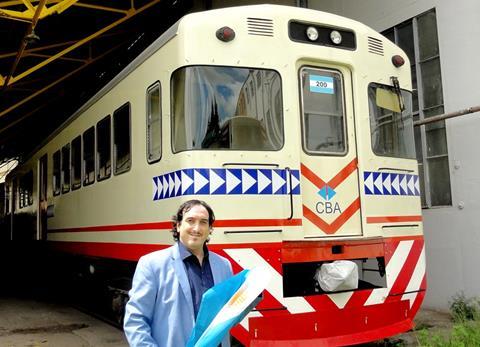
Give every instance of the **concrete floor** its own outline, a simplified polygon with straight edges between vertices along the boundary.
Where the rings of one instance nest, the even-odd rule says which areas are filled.
[[[0,346],[5,347],[101,347],[127,347],[128,345],[122,331],[104,322],[94,318],[69,306],[30,299],[22,299],[7,297],[0,297]]]
[[[129,347],[122,331],[106,323],[81,312],[66,304],[70,291],[65,285],[65,279],[44,271],[49,268],[46,255],[37,244],[11,243],[0,243],[0,347]],[[433,331],[447,332],[451,331],[452,323],[448,314],[425,309],[421,309],[415,320],[417,325]],[[416,332],[408,332],[383,341],[378,341],[363,345],[362,347],[409,346],[419,346]],[[88,298],[92,295],[84,293]]]
[[[122,331],[106,323],[67,305],[28,298],[19,298],[3,296],[0,300],[0,347],[122,347],[129,347]],[[452,325],[449,314],[424,309],[419,312],[416,318],[416,323],[421,327],[431,328],[435,331],[450,330]],[[419,346],[415,332],[408,332],[383,341],[379,341],[363,345],[368,347],[391,346]]]

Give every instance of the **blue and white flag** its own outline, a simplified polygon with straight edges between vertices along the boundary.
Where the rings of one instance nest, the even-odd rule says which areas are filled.
[[[266,287],[270,279],[270,274],[265,269],[259,268],[255,268],[251,270],[244,270],[238,274],[214,286],[204,293],[197,318],[196,323],[189,341],[188,340],[187,347],[201,347],[218,346],[222,340],[232,327],[240,322],[253,308],[252,304],[258,297]]]

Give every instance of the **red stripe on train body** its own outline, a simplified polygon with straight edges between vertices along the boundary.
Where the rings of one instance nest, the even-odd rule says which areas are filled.
[[[294,342],[297,346],[355,344],[385,337],[405,331],[413,327],[413,319],[424,297],[426,288],[424,248],[423,236],[368,240],[305,242],[289,242],[262,244],[236,244],[210,245],[212,250],[228,258],[231,262],[235,273],[244,269],[242,255],[248,256],[254,253],[270,270],[281,278],[284,288],[267,288],[263,300],[257,307],[252,317],[232,329],[232,334],[246,346],[286,346]],[[301,264],[320,264],[324,262],[345,259],[354,260],[384,258],[386,285],[383,287],[365,284],[365,288],[347,292],[335,293],[311,293],[287,296],[289,283],[284,273],[292,265],[308,274]],[[151,251],[168,247],[164,245],[93,243],[51,242],[56,249],[89,256],[106,257],[129,260],[135,260],[142,255]],[[302,302],[302,307],[295,307],[294,300]],[[337,247],[341,247],[341,253],[336,253]],[[282,295],[278,295],[279,289]]]

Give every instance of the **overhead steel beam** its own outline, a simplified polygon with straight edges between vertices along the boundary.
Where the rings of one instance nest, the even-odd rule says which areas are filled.
[[[109,53],[120,47],[123,44],[119,44],[104,52],[98,56],[89,60],[84,64],[55,81],[34,93],[29,96],[4,110],[0,111],[0,118],[17,108],[39,95],[43,93],[71,76],[80,71],[89,65],[100,59]],[[0,134],[12,126],[16,124],[31,115],[31,113],[23,116],[10,123],[10,124],[0,130]]]
[[[33,3],[40,1],[38,0],[31,1],[27,0],[19,0],[15,1],[0,2],[0,15],[11,19],[15,19],[29,21],[35,10]],[[54,13],[58,13],[62,12],[67,8],[71,6],[79,7],[102,11],[118,13],[126,15],[129,10],[127,10],[106,6],[77,2],[80,0],[74,0],[70,3],[72,0],[47,0],[47,5],[49,4],[56,3],[56,5],[45,9],[40,18],[43,18]],[[27,10],[23,11],[8,10],[8,7],[23,4],[27,7]]]
[[[41,78],[37,78],[33,79],[34,78],[19,82],[14,85],[16,86],[11,87],[10,90],[16,90],[17,88],[21,88],[28,85],[32,84],[36,84],[38,86],[39,82],[41,84],[42,80],[43,81],[45,80]]]
[[[8,7],[22,4],[22,1],[20,0],[13,0],[9,1],[4,1],[0,2],[0,8]]]
[[[78,7],[82,7],[89,8],[97,10],[113,12],[120,13],[124,13],[129,10],[125,10],[106,6],[76,2],[73,6]],[[8,9],[10,7],[25,4],[25,0],[13,0],[9,1],[0,1],[0,9],[4,8]],[[62,2],[64,0],[47,0],[47,5],[51,4],[56,3]],[[30,0],[29,3],[33,5],[33,4],[38,2],[41,0]]]
[[[25,50],[23,56],[24,57],[30,56],[35,57],[44,58],[48,58],[52,56],[51,54],[47,54],[37,53],[36,54],[34,50]],[[69,61],[73,61],[84,62],[86,59],[67,57],[61,57],[58,59]],[[13,53],[0,54],[0,59],[11,57],[17,55],[17,52]],[[35,50],[39,52],[39,49]],[[72,41],[75,42],[77,41]]]
[[[25,6],[26,7],[27,7],[28,12],[32,14],[34,14],[36,10],[30,1],[26,0],[22,0],[22,2]]]
[[[80,7],[92,9],[118,13],[125,14],[127,14],[129,10],[126,10],[115,8],[104,6],[90,4],[82,3],[77,3],[73,5],[76,7]]]
[[[76,62],[85,62],[88,60],[86,59],[77,58],[67,57],[59,57],[59,60],[69,61]],[[25,53],[24,57],[25,56],[29,56],[43,58],[50,58],[52,55],[37,53]]]
[[[16,57],[11,69],[10,72],[4,80],[0,75],[0,82],[3,82],[3,90],[8,86],[10,81],[23,54],[27,43],[27,37],[32,34],[37,23],[41,12],[45,5],[46,0],[41,0],[37,6],[34,15],[22,41]]]
[[[16,82],[47,65],[88,42],[126,21],[131,18],[143,12],[154,5],[160,2],[162,0],[153,0],[138,9],[136,9],[133,7],[128,10],[125,16],[107,26],[88,36],[78,41],[71,46],[54,55],[42,62],[30,68],[16,76],[8,76],[4,82],[4,86],[10,85]],[[2,80],[2,76],[0,76],[0,83]]]
[[[78,42],[78,40],[73,40],[71,41],[63,42],[34,48],[25,50],[25,54],[27,54],[31,52],[36,52],[53,48],[55,48],[70,45],[74,43]],[[12,52],[8,53],[0,54],[0,59],[16,56],[18,52],[17,50],[16,52]]]
[[[80,40],[72,40],[70,41],[60,42],[43,46],[27,49],[25,51],[25,55],[35,52],[37,52],[54,48],[66,46],[74,44],[78,42]],[[18,52],[18,51],[13,52],[0,54],[0,59],[2,59],[16,56]],[[124,33],[120,32],[120,33],[116,32],[118,33],[108,33],[102,36],[103,38],[108,37],[121,35]]]
[[[8,18],[33,21],[37,15],[37,19],[42,19],[53,14],[60,14],[68,8],[77,2],[79,0],[62,0],[53,5],[49,7],[41,6],[41,11],[37,14],[39,5],[35,8],[30,0],[22,0],[20,3],[26,6],[26,10],[22,11],[5,9],[4,3],[0,3],[0,16]],[[44,3],[44,6],[46,1],[40,0],[39,3]],[[3,8],[1,5],[4,5]]]

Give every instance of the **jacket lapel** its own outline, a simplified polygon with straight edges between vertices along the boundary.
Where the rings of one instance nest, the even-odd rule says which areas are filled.
[[[179,281],[180,285],[185,297],[192,315],[194,317],[193,305],[193,301],[190,287],[183,261],[180,256],[179,247],[177,242],[172,248],[172,256],[174,261],[174,265],[175,273]]]
[[[224,277],[223,275],[222,277],[222,264],[219,264],[220,260],[214,253],[210,252],[209,253],[209,260],[214,282],[214,284],[217,284],[223,281]]]

